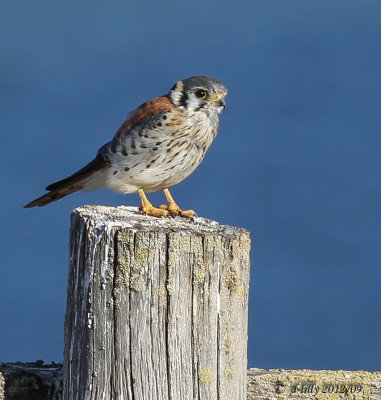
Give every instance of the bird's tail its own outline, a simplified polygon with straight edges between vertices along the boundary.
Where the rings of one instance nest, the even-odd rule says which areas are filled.
[[[24,206],[24,208],[39,207],[45,206],[70,194],[74,192],[82,189],[83,185],[77,183],[72,185],[68,184],[63,184],[54,189],[49,189],[52,185],[48,186],[46,189],[50,191],[44,195],[30,202]],[[52,184],[55,185],[61,182],[59,182]]]
[[[25,205],[24,208],[39,207],[45,206],[83,188],[88,180],[92,177],[95,172],[109,167],[110,163],[104,159],[102,155],[98,153],[97,157],[84,167],[72,175],[64,179],[49,185],[46,188],[49,192]]]

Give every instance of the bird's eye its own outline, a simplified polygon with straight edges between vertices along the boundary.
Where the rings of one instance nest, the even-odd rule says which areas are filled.
[[[201,98],[206,98],[208,95],[207,91],[203,90],[197,90],[195,93],[196,97]]]

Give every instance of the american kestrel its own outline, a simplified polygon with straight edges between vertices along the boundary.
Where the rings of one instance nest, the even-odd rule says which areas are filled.
[[[227,91],[225,85],[211,77],[205,76],[194,76],[177,82],[167,94],[148,101],[129,114],[126,120],[115,134],[114,138],[99,149],[95,158],[85,166],[70,176],[46,187],[49,192],[24,206],[27,207],[44,206],[78,190],[88,192],[102,187],[106,187],[126,194],[138,192],[141,200],[140,210],[146,214],[158,217],[170,215],[174,216],[178,215],[192,219],[195,214],[193,210],[181,210],[172,197],[168,189],[182,181],[196,169],[203,159],[206,152],[215,138],[219,127],[219,114],[224,110]],[[162,190],[169,204],[154,208],[144,193]]]

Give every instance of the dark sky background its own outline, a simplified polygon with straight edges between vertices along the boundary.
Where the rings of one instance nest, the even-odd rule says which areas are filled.
[[[176,80],[193,75],[208,73],[229,86],[228,107],[222,116],[220,133],[197,172],[172,190],[176,199],[185,209],[193,208],[202,216],[249,229],[253,239],[250,308],[249,365],[267,368],[380,369],[381,294],[380,219],[381,171],[381,1],[353,0],[173,1],[54,1],[2,0],[0,7],[0,88],[1,170],[0,361],[44,359],[62,361],[63,327],[66,299],[69,217],[72,209],[84,204],[139,205],[138,195],[123,196],[104,189],[88,194],[77,193],[45,208],[23,209],[23,204],[44,193],[44,186],[75,171],[93,158],[98,148],[111,139],[129,111],[148,99],[166,93]],[[162,203],[161,192],[150,197],[156,203]]]

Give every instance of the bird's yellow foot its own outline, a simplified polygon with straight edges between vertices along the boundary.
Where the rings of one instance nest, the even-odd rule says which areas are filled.
[[[168,205],[161,205],[159,209],[166,210],[170,213],[170,215],[174,217],[178,215],[182,217],[187,218],[191,220],[193,220],[196,213],[192,210],[182,210],[176,203],[172,197],[168,189],[163,189],[164,194],[168,202]]]
[[[168,216],[168,211],[160,208],[154,207],[148,200],[143,190],[141,189],[140,188],[138,192],[142,203],[139,209],[144,214],[156,217],[164,217]]]
[[[159,208],[162,210],[167,210],[172,217],[174,217],[178,215],[182,217],[187,218],[193,220],[195,215],[196,214],[194,210],[183,210],[175,203],[170,203],[167,205],[161,205]]]
[[[145,204],[147,205],[141,205],[139,208],[140,211],[145,214],[148,215],[156,217],[164,217],[168,216],[168,211],[160,208],[155,207],[151,204],[149,205]]]

